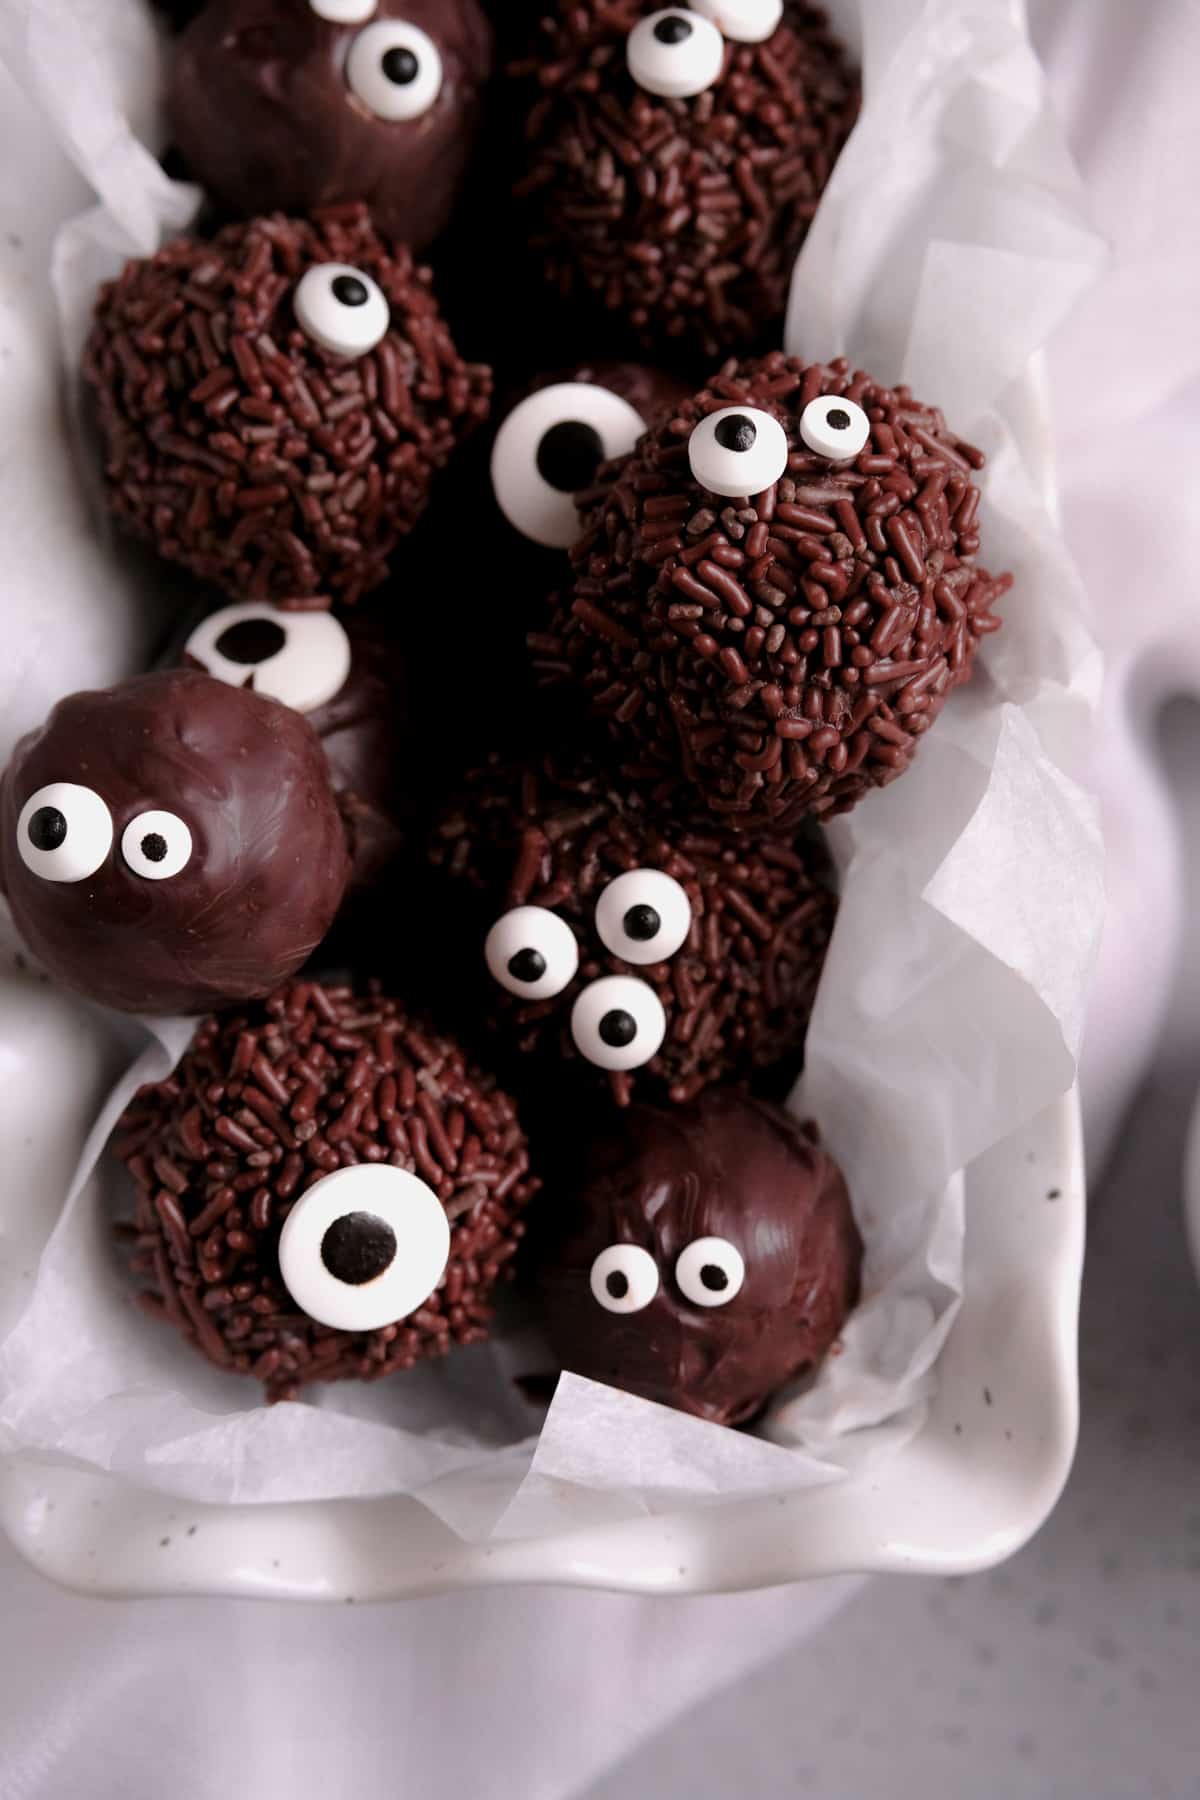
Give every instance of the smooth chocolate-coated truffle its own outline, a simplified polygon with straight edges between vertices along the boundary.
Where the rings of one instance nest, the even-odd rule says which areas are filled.
[[[777,352],[755,362],[731,363],[605,479],[572,553],[575,585],[534,647],[547,681],[577,678],[610,726],[621,756],[643,775],[655,764],[733,827],[785,829],[807,813],[819,818],[842,812],[903,772],[952,689],[969,677],[979,640],[1000,625],[993,608],[1011,582],[977,567],[980,452],[954,435],[938,410],[839,362],[808,365]]]
[[[491,976],[482,1009],[503,1040],[536,1059],[546,1083],[565,1065],[606,1082],[619,1106],[634,1094],[685,1103],[710,1083],[798,1060],[836,909],[829,861],[820,840],[808,834],[756,843],[672,816],[625,786],[589,755],[578,753],[529,765],[493,764],[477,770],[435,831],[432,860],[464,890],[455,926],[463,941],[457,962]]]
[[[565,1369],[719,1423],[736,1424],[754,1416],[776,1389],[814,1370],[833,1345],[858,1294],[862,1248],[844,1178],[820,1145],[816,1128],[734,1090],[716,1088],[674,1112],[635,1106],[613,1123],[578,1159],[579,1186],[545,1207],[536,1242],[538,1288],[551,1345]]]
[[[589,297],[620,318],[639,340],[653,348],[670,339],[712,357],[755,345],[784,314],[795,258],[858,108],[858,84],[821,11],[762,0],[763,42],[724,40],[704,8],[671,7],[648,18],[643,0],[580,0],[547,10],[530,55],[514,68],[532,90],[521,116],[523,169],[514,192],[525,204],[533,246],[546,277],[565,302]]]
[[[379,229],[419,251],[447,225],[477,137],[492,57],[491,29],[476,0],[382,0],[357,6],[329,0],[209,0],[175,47],[167,95],[168,127],[190,173],[223,207],[246,217],[278,210],[299,215],[348,200],[368,203]]]
[[[189,669],[148,674],[103,691],[77,693],[59,702],[42,727],[19,741],[0,787],[0,879],[20,935],[53,976],[93,1000],[131,1013],[190,1013],[268,992],[296,971],[323,938],[340,904],[348,875],[346,839],[322,744],[304,717],[273,700]]]
[[[116,1153],[128,1164],[136,1189],[134,1223],[119,1228],[149,1312],[175,1325],[211,1362],[262,1381],[271,1400],[288,1398],[310,1381],[377,1378],[486,1337],[492,1288],[507,1276],[523,1231],[522,1211],[537,1185],[530,1174],[527,1144],[511,1100],[450,1041],[415,1022],[397,1002],[375,991],[297,981],[255,1006],[205,1020],[174,1074],[137,1094],[118,1126]]]
[[[488,412],[490,372],[462,361],[440,316],[426,270],[414,264],[409,251],[376,233],[365,208],[349,206],[302,220],[277,215],[225,227],[210,241],[180,237],[149,259],[131,262],[102,292],[83,361],[104,446],[107,501],[121,522],[163,554],[242,600],[268,598],[281,603],[320,595],[349,603],[385,580],[388,556],[425,510],[434,480],[460,441]]]

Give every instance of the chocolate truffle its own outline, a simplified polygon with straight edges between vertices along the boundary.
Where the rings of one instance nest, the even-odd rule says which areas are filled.
[[[606,1081],[616,1102],[625,1106],[633,1093],[685,1103],[711,1082],[748,1075],[799,1056],[836,909],[827,855],[815,835],[755,843],[671,816],[622,784],[585,752],[568,758],[549,755],[533,766],[493,763],[477,771],[436,828],[432,859],[466,891],[455,925],[462,941],[458,962],[475,957],[491,977],[486,1012],[494,1028],[520,1051],[537,1057],[545,1081],[563,1064]]]
[[[777,352],[755,362],[731,363],[608,476],[572,552],[575,585],[534,647],[547,680],[575,675],[609,723],[623,755],[642,771],[655,762],[733,827],[787,829],[805,813],[824,819],[901,774],[953,688],[968,679],[979,640],[1000,625],[993,608],[1011,582],[977,567],[980,452],[956,437],[938,411],[839,362],[808,365]]]
[[[715,1088],[684,1108],[666,1112],[635,1105],[579,1157],[580,1185],[546,1210],[536,1245],[538,1289],[551,1346],[566,1369],[718,1423],[735,1424],[751,1419],[781,1385],[812,1372],[833,1345],[858,1294],[862,1248],[844,1179],[811,1124],[802,1124],[778,1108],[730,1089]]]
[[[642,0],[578,0],[547,11],[531,54],[513,69],[532,89],[521,116],[523,169],[513,193],[526,204],[532,247],[561,300],[588,297],[619,317],[638,339],[651,346],[674,341],[710,357],[753,346],[784,314],[795,259],[858,106],[858,83],[818,9],[777,0],[711,0],[649,13]]]
[[[58,703],[43,726],[19,741],[0,787],[0,879],[19,933],[50,974],[94,1001],[133,1013],[188,1013],[266,993],[297,970],[325,935],[341,900],[349,870],[345,836],[321,742],[305,719],[279,702],[189,669],[149,674],[101,691],[76,693]]]
[[[209,0],[175,47],[167,94],[167,117],[172,138],[189,172],[226,209],[246,217],[278,210],[299,215],[346,201],[367,202],[380,230],[420,250],[447,225],[477,137],[492,58],[491,29],[476,0]]]
[[[347,604],[385,580],[388,556],[424,511],[434,480],[462,438],[487,414],[491,375],[461,359],[437,310],[428,271],[413,264],[409,251],[378,236],[364,207],[329,209],[308,221],[274,216],[225,227],[211,241],[177,238],[150,259],[134,261],[102,291],[83,361],[104,446],[107,502],[125,526],[160,552],[241,600],[267,598],[283,603],[322,595]]]
[[[487,1337],[492,1288],[508,1276],[523,1231],[522,1212],[534,1189],[525,1139],[512,1103],[453,1043],[415,1022],[398,1002],[376,991],[297,981],[251,1007],[205,1020],[174,1074],[138,1093],[120,1123],[115,1148],[135,1179],[135,1221],[119,1228],[148,1312],[171,1323],[216,1365],[260,1380],[270,1400],[288,1399],[307,1383],[344,1378],[374,1379]]]

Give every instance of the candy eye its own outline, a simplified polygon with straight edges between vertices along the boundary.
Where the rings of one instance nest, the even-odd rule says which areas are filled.
[[[870,438],[870,423],[864,410],[854,402],[833,394],[814,399],[805,407],[800,419],[800,434],[806,445],[818,455],[835,461],[847,461],[857,456]]]
[[[641,1247],[629,1244],[614,1244],[601,1251],[592,1263],[590,1274],[591,1292],[598,1303],[612,1313],[632,1313],[644,1309],[653,1299],[659,1288],[658,1268],[650,1254]]]
[[[653,964],[670,957],[686,942],[693,914],[687,895],[680,883],[660,870],[640,869],[621,874],[605,889],[598,902],[595,917],[596,930],[605,946],[615,955],[637,965]]]
[[[777,482],[786,470],[789,452],[786,436],[778,420],[766,412],[750,408],[728,407],[708,415],[692,432],[688,442],[689,461],[694,479],[709,491],[727,497],[757,495]]]
[[[716,26],[698,13],[667,8],[640,21],[629,34],[626,49],[628,69],[635,83],[643,90],[662,98],[693,98],[712,87],[722,72],[725,50],[724,40]]]
[[[570,1023],[572,1038],[581,1055],[596,1067],[613,1072],[634,1070],[648,1063],[659,1050],[666,1032],[666,1016],[657,994],[645,981],[632,977],[608,975],[585,986],[573,1005]]]
[[[704,1237],[695,1240],[682,1251],[675,1264],[675,1278],[682,1295],[694,1304],[706,1307],[723,1306],[732,1300],[740,1290],[744,1281],[745,1267],[742,1255],[732,1243],[720,1237]]]
[[[591,485],[601,464],[630,451],[646,429],[644,420],[628,402],[600,385],[574,382],[553,384],[527,397],[509,413],[497,433],[491,457],[491,478],[496,501],[507,519],[521,535],[549,548],[567,549],[580,537],[580,522],[573,496]]]
[[[432,39],[417,26],[397,19],[372,23],[355,38],[346,60],[345,77],[352,92],[373,114],[389,122],[411,121],[428,112],[438,99],[443,83],[443,67],[440,54]]]
[[[375,10],[377,0],[309,0],[310,9],[319,17],[330,22],[342,24],[360,23],[370,18]]]
[[[713,22],[726,40],[751,43],[763,42],[774,34],[783,16],[783,0],[689,0],[691,9]]]
[[[132,872],[145,879],[158,881],[171,878],[183,870],[191,859],[193,842],[189,826],[175,814],[161,810],[148,810],[131,820],[122,834],[121,851],[123,859]]]
[[[294,296],[295,317],[302,330],[316,343],[333,354],[353,359],[370,351],[386,336],[390,326],[390,308],[382,292],[371,276],[346,264],[328,263],[308,269],[298,284]]]
[[[212,676],[233,686],[248,687],[302,713],[312,711],[336,697],[347,680],[351,666],[351,647],[343,625],[328,612],[287,612],[263,603],[244,603],[224,607],[203,620],[188,638],[184,653]]]
[[[535,906],[521,906],[507,912],[492,926],[485,942],[485,958],[491,975],[507,991],[525,1000],[536,1001],[553,997],[565,990],[577,971],[579,956],[577,940],[565,921],[547,909]]]
[[[440,1282],[450,1255],[450,1228],[446,1213],[433,1190],[415,1174],[380,1162],[340,1169],[319,1179],[294,1205],[282,1228],[278,1250],[280,1274],[295,1304],[313,1320],[335,1329],[355,1332],[376,1330],[405,1318],[426,1301]]]
[[[78,882],[94,874],[105,861],[111,849],[114,832],[113,820],[106,804],[91,788],[63,782],[49,784],[34,793],[22,808],[17,824],[17,845],[22,861],[33,874],[53,882]]]

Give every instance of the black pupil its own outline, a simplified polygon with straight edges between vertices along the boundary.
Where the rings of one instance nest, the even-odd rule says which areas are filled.
[[[666,45],[673,45],[683,42],[692,35],[692,26],[688,20],[676,14],[671,14],[659,21],[653,30],[656,40]]]
[[[29,821],[27,832],[31,844],[40,851],[53,851],[60,847],[67,837],[67,820],[60,810],[50,806],[45,806],[38,809]]]
[[[830,409],[826,416],[826,421],[829,427],[839,431],[848,428],[851,422],[850,415],[841,408]]]
[[[599,1023],[599,1036],[604,1043],[614,1048],[623,1048],[632,1043],[637,1034],[637,1022],[630,1013],[622,1009],[613,1009],[603,1015]]]
[[[546,972],[546,961],[542,954],[534,948],[526,947],[514,953],[507,963],[508,970],[515,980],[531,984],[541,979]]]
[[[701,1282],[706,1289],[713,1292],[723,1292],[729,1285],[728,1273],[716,1264],[707,1264],[702,1267],[700,1274]]]
[[[386,51],[381,60],[381,67],[386,78],[397,85],[409,85],[415,80],[419,72],[419,62],[413,50],[402,47],[395,47]]]
[[[152,832],[145,835],[141,841],[141,850],[144,857],[152,863],[159,863],[167,856],[168,846],[166,839],[159,833]]]
[[[339,275],[331,282],[331,290],[335,298],[344,306],[357,307],[364,305],[368,299],[368,289],[364,281],[357,277],[348,275]]]
[[[239,621],[226,628],[216,641],[215,650],[224,658],[240,665],[253,665],[261,663],[279,652],[286,644],[286,631],[275,621],[268,618],[248,618]]]
[[[564,420],[550,428],[543,436],[538,446],[536,464],[539,473],[548,484],[559,492],[576,493],[589,486],[604,459],[603,443],[598,433],[591,425],[579,420]]]
[[[749,451],[755,443],[757,434],[756,429],[752,421],[744,415],[732,414],[720,420],[715,429],[715,441],[723,448],[741,453]]]
[[[609,1273],[605,1283],[608,1294],[615,1299],[623,1299],[629,1293],[629,1282],[627,1276],[618,1269]]]
[[[625,933],[630,939],[642,943],[650,942],[657,936],[661,928],[660,914],[649,904],[638,904],[628,909],[624,916],[623,922]]]
[[[383,1219],[365,1212],[351,1212],[337,1219],[326,1232],[321,1244],[321,1258],[330,1275],[345,1284],[359,1286],[373,1280],[388,1268],[396,1257],[397,1243],[393,1229]]]

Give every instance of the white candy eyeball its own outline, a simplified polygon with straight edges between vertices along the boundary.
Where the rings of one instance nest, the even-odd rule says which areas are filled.
[[[180,873],[191,859],[193,844],[191,831],[184,821],[171,812],[156,809],[143,812],[128,823],[121,837],[121,856],[134,874],[149,880],[166,880]]]
[[[649,984],[636,977],[606,976],[591,982],[578,996],[572,1009],[570,1024],[572,1038],[581,1055],[595,1067],[614,1072],[633,1070],[647,1064],[661,1047],[666,1031],[666,1016],[657,994]]]
[[[297,285],[293,303],[296,320],[308,337],[331,353],[352,359],[364,355],[381,342],[391,326],[390,306],[379,287],[369,275],[347,264],[327,263],[308,269]]]
[[[580,523],[573,496],[591,485],[601,464],[630,451],[646,429],[645,421],[629,403],[615,393],[595,383],[555,383],[532,394],[512,409],[497,432],[491,458],[491,478],[496,502],[511,525],[526,538],[549,548],[568,549],[580,535]]]
[[[626,47],[627,65],[634,82],[646,92],[666,98],[692,98],[711,88],[721,75],[726,47],[720,32],[712,22],[698,13],[671,8],[659,11],[640,21],[629,34]]]
[[[72,783],[58,782],[40,788],[25,802],[18,819],[17,846],[23,863],[33,874],[53,882],[78,882],[94,874],[109,856],[115,829],[108,806],[92,789]]]
[[[850,461],[864,448],[870,437],[870,422],[864,410],[854,402],[839,396],[820,396],[805,407],[800,419],[800,434],[806,445],[818,455],[837,461]]]
[[[592,1295],[602,1307],[613,1313],[632,1313],[644,1309],[653,1299],[659,1288],[659,1273],[653,1258],[646,1250],[636,1245],[622,1243],[609,1246],[598,1254],[591,1266],[590,1283]]]
[[[184,652],[214,677],[232,686],[248,687],[302,713],[313,711],[336,697],[349,677],[352,657],[349,639],[342,624],[328,611],[284,611],[261,601],[229,605],[206,617],[189,636]]]
[[[493,924],[485,942],[485,958],[492,977],[509,992],[529,1002],[555,997],[567,987],[578,969],[579,949],[573,930],[561,917],[545,908],[526,905],[510,910]]]
[[[389,122],[413,121],[428,112],[436,103],[443,84],[443,64],[438,48],[431,38],[416,25],[400,20],[381,20],[366,27],[352,42],[346,61],[345,74],[350,91],[376,116]]]
[[[283,1226],[279,1242],[279,1266],[282,1279],[296,1305],[311,1318],[334,1329],[355,1332],[376,1330],[406,1318],[426,1301],[441,1279],[450,1255],[451,1232],[445,1209],[431,1188],[413,1173],[379,1162],[340,1169],[319,1179],[294,1205]]]
[[[763,42],[773,35],[781,22],[784,9],[782,0],[689,0],[691,9],[712,21],[726,40],[753,43]]]
[[[786,471],[789,451],[784,429],[773,415],[750,407],[726,407],[707,416],[693,429],[688,442],[688,457],[693,476],[699,484],[717,495],[728,497],[755,496],[774,484]]]
[[[732,1243],[720,1237],[702,1237],[687,1245],[676,1261],[675,1270],[676,1283],[684,1297],[696,1305],[711,1307],[723,1306],[732,1300],[740,1290],[744,1281],[745,1267],[742,1255]]]
[[[347,24],[364,22],[370,18],[375,10],[377,0],[309,0],[310,9],[319,17],[330,22]]]
[[[623,873],[607,886],[597,904],[595,918],[597,932],[607,949],[624,960],[639,965],[658,963],[674,955],[687,939],[693,917],[687,894],[678,881],[660,870],[640,869]]]

